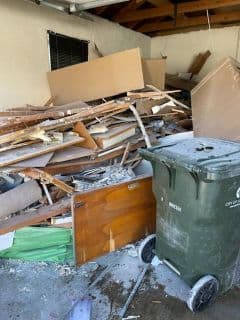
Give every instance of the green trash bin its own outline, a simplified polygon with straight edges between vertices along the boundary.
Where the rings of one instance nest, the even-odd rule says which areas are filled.
[[[145,239],[140,249],[140,257],[143,262],[149,263],[155,254],[178,274],[192,288],[188,301],[189,308],[194,312],[202,310],[212,302],[218,294],[225,292],[233,286],[239,263],[240,239],[240,143],[208,138],[194,138],[166,145],[162,145],[145,150],[141,148],[140,153],[146,160],[150,160],[153,168],[153,189],[157,202],[157,219],[156,236],[152,235]]]

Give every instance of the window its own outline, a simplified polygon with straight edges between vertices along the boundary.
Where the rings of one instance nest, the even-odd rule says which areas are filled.
[[[55,70],[64,67],[87,61],[88,59],[88,41],[76,39],[74,38],[48,31],[49,39],[50,60],[51,64],[51,70]]]

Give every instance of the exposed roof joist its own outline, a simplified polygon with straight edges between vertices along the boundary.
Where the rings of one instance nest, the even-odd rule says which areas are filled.
[[[177,28],[185,28],[206,25],[208,25],[208,22],[207,15],[198,17],[182,18],[177,18],[176,21],[159,22],[149,23],[144,24],[143,26],[137,29],[137,31],[145,33],[160,31],[173,30]],[[236,22],[240,21],[240,10],[235,12],[222,13],[211,15],[210,16],[210,23],[215,24],[230,22]]]
[[[159,7],[150,9],[146,9],[137,11],[130,11],[126,13],[120,15],[114,20],[120,23],[142,20],[161,17],[166,16],[170,16],[174,14],[175,9],[174,4],[170,3],[168,4],[164,4]],[[240,4],[240,0],[199,0],[197,1],[185,2],[177,4],[177,12],[178,14],[194,12],[210,9],[215,9],[223,7],[235,6]]]
[[[210,22],[212,27],[226,25],[233,25],[240,24],[240,0],[88,0],[29,0],[36,3],[47,5],[62,11],[90,19],[92,16],[84,13],[85,11],[119,23],[128,28],[153,36],[161,34],[169,34],[193,30],[205,29],[208,25],[207,12],[205,11],[209,10]],[[98,6],[97,8],[92,8],[93,6]],[[90,7],[93,9],[86,10]]]

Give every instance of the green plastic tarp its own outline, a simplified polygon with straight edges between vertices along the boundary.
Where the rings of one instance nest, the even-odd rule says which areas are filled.
[[[73,261],[73,248],[72,233],[72,229],[59,228],[47,227],[25,227],[27,228],[20,229],[15,232],[14,241],[12,247],[6,250],[0,252],[0,258],[4,258],[19,259],[33,261],[40,261],[62,263]]]

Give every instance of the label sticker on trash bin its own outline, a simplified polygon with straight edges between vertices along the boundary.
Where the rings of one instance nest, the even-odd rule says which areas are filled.
[[[181,210],[183,209],[179,206],[171,202],[169,202],[169,207],[179,212],[183,211]]]
[[[225,207],[230,208],[234,208],[240,206],[240,187],[239,187],[236,192],[236,199],[225,203]]]

